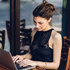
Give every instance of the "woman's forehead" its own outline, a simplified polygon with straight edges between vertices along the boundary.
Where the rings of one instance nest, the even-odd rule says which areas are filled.
[[[37,17],[33,16],[33,20],[36,21],[47,21],[47,19],[42,17],[38,16]]]

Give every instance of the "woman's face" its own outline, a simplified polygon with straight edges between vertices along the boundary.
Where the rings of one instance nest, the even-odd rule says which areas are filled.
[[[39,16],[35,17],[34,15],[33,20],[35,25],[38,31],[46,31],[50,21],[45,18],[43,18]]]

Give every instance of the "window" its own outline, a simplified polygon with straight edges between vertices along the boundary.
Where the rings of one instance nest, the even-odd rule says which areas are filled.
[[[4,0],[0,0],[0,30],[5,30],[6,32],[6,20],[10,20],[10,2],[7,0],[8,1]],[[7,32],[4,33],[6,33],[5,36],[5,49],[8,50],[9,50],[9,43],[7,37]]]
[[[26,0],[28,1],[23,2],[25,1],[20,1],[20,19],[23,19],[23,17],[26,21],[26,27],[33,27],[34,26],[33,21],[32,10],[33,12],[34,8],[42,2],[42,0]],[[50,3],[53,3],[55,5],[56,9],[56,11],[54,15],[53,16],[52,21],[52,25],[55,30],[60,31],[61,31],[62,21],[62,0],[46,0]]]

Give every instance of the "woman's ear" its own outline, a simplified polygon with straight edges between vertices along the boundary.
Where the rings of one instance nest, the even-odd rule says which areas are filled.
[[[48,23],[50,23],[52,19],[51,16],[48,21]]]

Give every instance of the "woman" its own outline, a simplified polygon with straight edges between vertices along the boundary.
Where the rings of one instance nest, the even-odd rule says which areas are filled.
[[[62,44],[62,40],[61,35],[52,28],[49,24],[51,22],[53,14],[54,14],[56,8],[55,7],[53,4],[49,3],[45,0],[43,0],[43,2],[34,9],[33,14],[33,19],[35,26],[34,31],[33,29],[32,43],[30,47],[30,49],[29,53],[28,53],[24,55],[17,55],[14,57],[13,58],[14,62],[16,62],[20,64],[20,66],[26,66],[28,65],[37,66],[47,69],[45,70],[52,69],[58,69],[60,62],[61,52]],[[20,58],[19,59],[19,60],[16,59]]]

